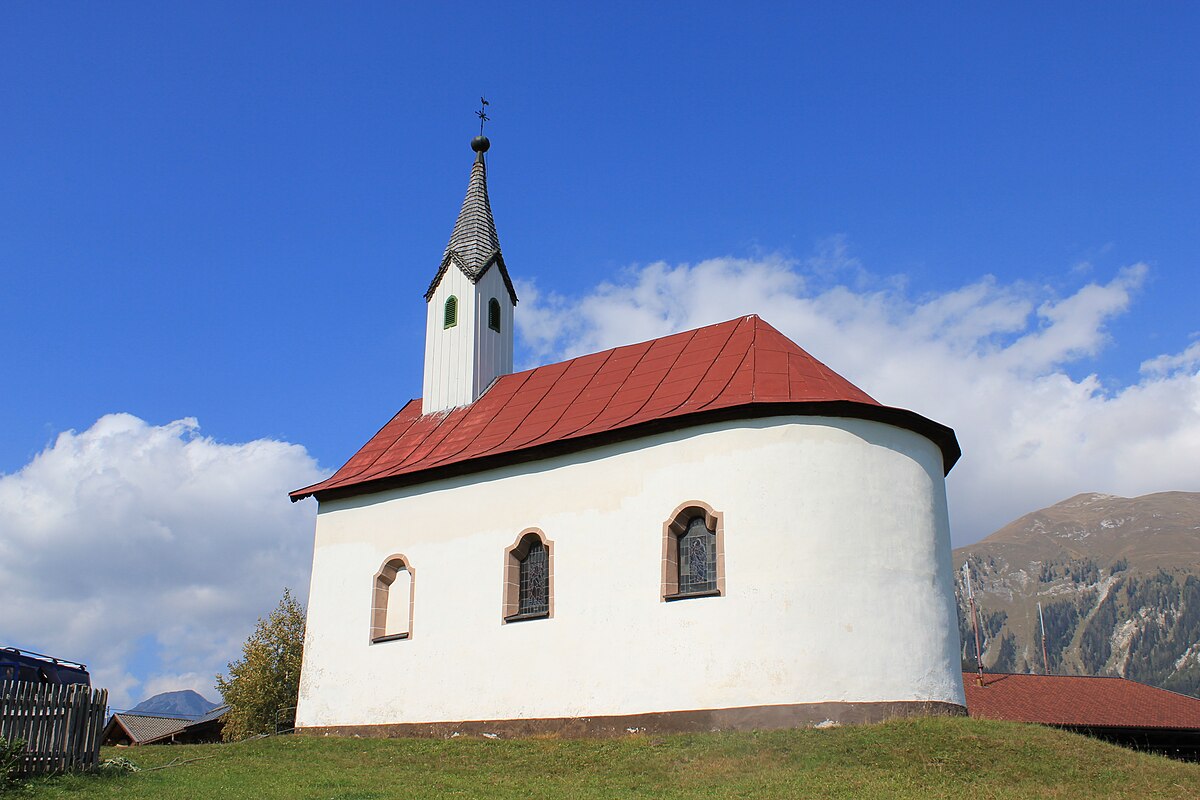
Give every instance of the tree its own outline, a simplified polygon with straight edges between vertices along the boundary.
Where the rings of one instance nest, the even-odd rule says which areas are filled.
[[[217,687],[225,703],[231,707],[225,717],[223,737],[227,742],[255,735],[275,732],[277,716],[283,710],[293,708],[297,702],[305,625],[305,611],[285,587],[283,596],[275,610],[265,619],[259,618],[256,628],[243,645],[242,659],[228,663],[229,678],[220,673],[216,677]]]

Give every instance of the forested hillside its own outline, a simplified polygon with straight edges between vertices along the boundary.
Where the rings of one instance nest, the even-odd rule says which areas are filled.
[[[1188,694],[1200,695],[1200,493],[1168,492],[1131,498],[1085,493],[1023,517],[978,543],[954,551],[964,669],[975,669],[975,650],[961,565],[969,564],[980,618],[984,668],[996,672],[1041,672],[1044,668],[1037,603],[1042,604],[1046,633],[1046,657],[1051,673],[1117,675]]]

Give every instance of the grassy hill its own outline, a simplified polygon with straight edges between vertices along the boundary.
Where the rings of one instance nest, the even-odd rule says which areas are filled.
[[[21,797],[222,798],[322,798],[331,799],[479,797],[496,798],[784,798],[789,797],[886,798],[1192,798],[1200,796],[1200,765],[1176,762],[1043,727],[957,718],[934,718],[832,729],[665,736],[636,736],[606,740],[525,739],[381,740],[283,737],[225,745],[167,746],[105,751],[105,756],[127,756],[146,769],[178,759],[204,759],[166,769],[113,776],[68,776],[38,781]]]

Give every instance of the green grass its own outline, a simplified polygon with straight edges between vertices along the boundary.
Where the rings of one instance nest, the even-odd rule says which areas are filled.
[[[1119,798],[1200,798],[1200,766],[1135,752],[1079,736],[1037,726],[964,719],[931,718],[833,729],[661,736],[640,735],[604,740],[525,739],[379,740],[289,736],[225,745],[166,746],[104,751],[104,757],[125,756],[145,769],[177,759],[205,758],[165,770],[110,776],[73,775],[34,781],[20,797],[219,798],[324,798],[331,799],[479,797],[496,798],[779,798],[784,797],[897,798]]]

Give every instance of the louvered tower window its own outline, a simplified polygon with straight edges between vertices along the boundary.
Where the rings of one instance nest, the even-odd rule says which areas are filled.
[[[678,540],[678,593],[685,594],[716,591],[717,585],[716,532],[707,528],[704,516],[696,516],[689,520],[685,533]]]
[[[488,327],[495,331],[500,332],[501,328],[501,308],[499,302],[496,298],[491,298],[488,304]]]
[[[452,295],[446,299],[444,310],[444,328],[447,329],[456,326],[458,314],[458,301],[457,297]]]

